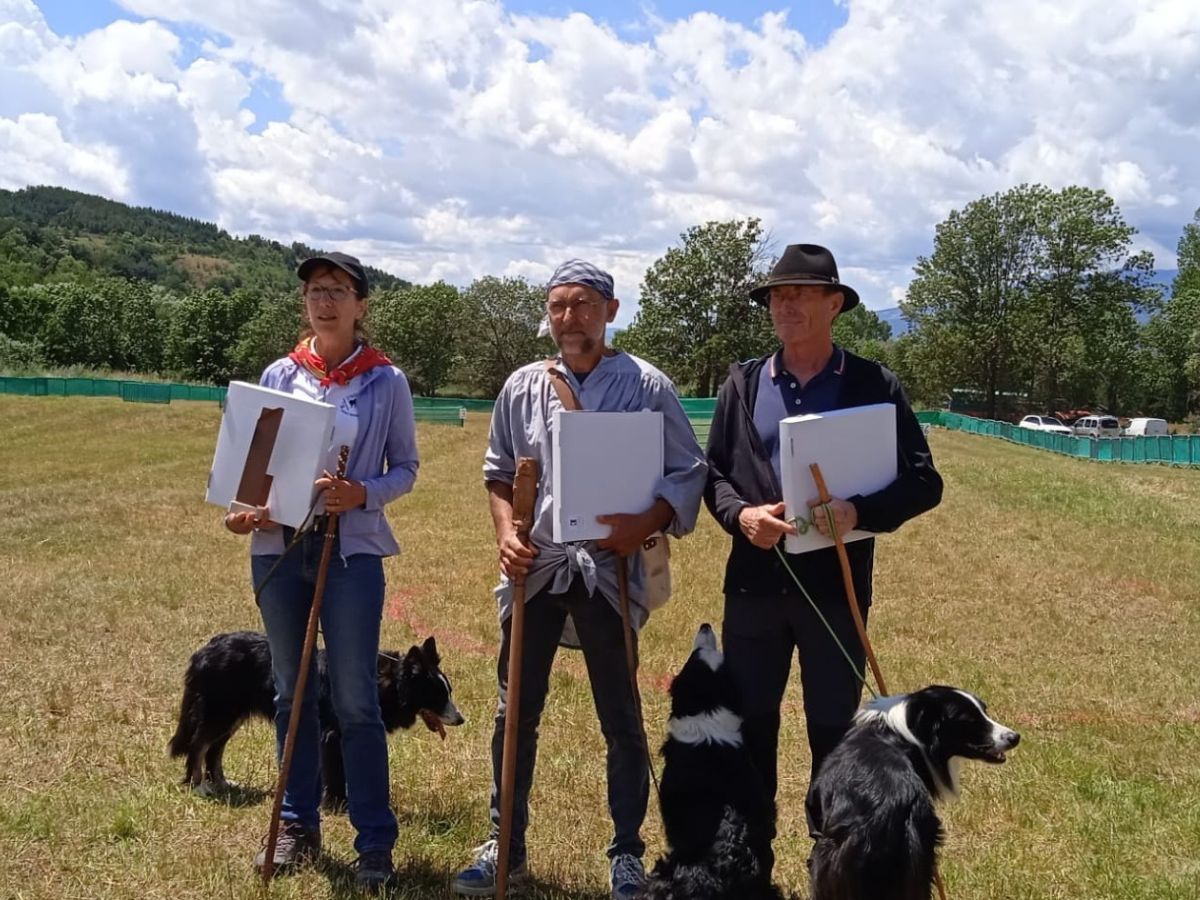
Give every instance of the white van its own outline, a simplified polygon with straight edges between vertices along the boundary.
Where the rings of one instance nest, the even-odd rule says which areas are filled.
[[[1168,423],[1162,418],[1133,418],[1124,433],[1131,436],[1160,436],[1169,434]]]

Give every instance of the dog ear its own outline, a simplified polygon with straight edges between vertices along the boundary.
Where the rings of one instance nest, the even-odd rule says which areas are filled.
[[[412,645],[406,654],[404,660],[404,669],[414,671],[420,671],[424,669],[426,665],[425,658],[421,648],[416,645]]]
[[[920,691],[909,696],[906,706],[908,727],[914,736],[927,748],[931,749],[938,745],[943,717],[940,705],[932,701]]]
[[[422,650],[429,665],[434,668],[440,666],[440,657],[438,653],[435,637],[431,635],[426,640],[422,646]]]

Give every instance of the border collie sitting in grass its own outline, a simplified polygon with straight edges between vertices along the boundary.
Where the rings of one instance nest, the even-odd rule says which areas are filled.
[[[1019,734],[988,717],[985,704],[975,695],[951,687],[932,686],[911,694],[881,698],[860,709],[846,737],[824,762],[813,786],[812,812],[817,832],[811,863],[811,900],[927,900],[931,896],[937,849],[941,841],[941,824],[934,810],[935,802],[958,795],[958,766],[964,758],[999,764],[1019,741]]]
[[[690,658],[671,684],[671,711],[667,739],[662,749],[665,762],[661,788],[661,804],[670,852],[654,866],[642,895],[643,900],[777,900],[781,896],[771,885],[763,863],[775,833],[775,810],[744,746],[737,693],[710,625],[700,627]]]

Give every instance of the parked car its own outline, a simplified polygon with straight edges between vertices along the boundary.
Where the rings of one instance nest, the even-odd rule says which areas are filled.
[[[1077,420],[1074,424],[1073,431],[1077,436],[1085,436],[1095,438],[1107,438],[1120,436],[1121,430],[1118,419],[1112,416],[1087,416]]]
[[[1071,435],[1073,431],[1057,419],[1051,416],[1027,415],[1018,423],[1019,427],[1040,431]]]
[[[1133,418],[1125,431],[1125,435],[1136,436],[1158,436],[1170,434],[1168,424],[1163,418]]]

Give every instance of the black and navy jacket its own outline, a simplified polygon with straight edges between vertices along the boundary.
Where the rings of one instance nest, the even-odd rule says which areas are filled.
[[[723,589],[727,596],[793,594],[800,593],[773,549],[765,550],[754,547],[743,534],[736,519],[742,507],[779,502],[783,493],[766,448],[752,420],[761,371],[770,356],[734,364],[719,393],[710,431],[707,454],[709,471],[704,500],[712,515],[733,538]],[[844,498],[856,505],[860,529],[878,533],[894,531],[904,522],[939,504],[944,484],[933,464],[931,451],[896,375],[876,362],[845,352],[837,409],[889,402],[896,407],[898,477],[892,484],[874,494]],[[840,568],[834,547],[788,558],[792,568],[815,599],[845,601]],[[873,538],[846,544],[858,598],[862,606],[870,605],[874,542]]]

